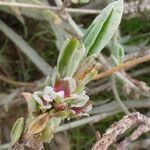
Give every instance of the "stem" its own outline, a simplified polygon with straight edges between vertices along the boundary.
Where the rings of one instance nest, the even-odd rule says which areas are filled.
[[[134,125],[142,124],[144,125],[144,129],[143,127],[141,131],[140,129],[140,133],[145,133],[145,131],[149,131],[150,129],[150,118],[147,117],[137,112],[138,113],[133,113],[124,117],[121,120],[114,124],[108,129],[107,129],[106,133],[104,133],[100,139],[95,143],[91,150],[107,150],[110,145],[114,142],[116,141],[117,137],[124,133],[124,132],[130,128]],[[133,136],[135,137],[134,140],[139,136]],[[137,134],[140,135],[142,134]]]
[[[114,95],[114,96],[118,102],[120,106],[121,106],[125,113],[125,114],[129,115],[127,114],[131,114],[130,113],[127,108],[123,103],[118,93],[115,80],[115,76],[112,76],[112,88]]]
[[[31,87],[35,86],[34,83],[31,83],[21,82],[9,79],[1,75],[0,76],[0,80],[1,80],[9,84],[11,84],[15,86],[30,86],[28,87],[33,86]]]
[[[95,76],[94,80],[100,79],[108,76],[114,73],[123,69],[128,69],[126,68],[131,67],[139,64],[150,60],[150,55],[146,56],[140,57],[134,60],[131,60],[125,63],[121,64],[118,66],[114,67],[111,69],[99,74]]]
[[[58,6],[61,11],[61,8],[63,8],[66,13],[65,15],[66,15],[67,20],[72,27],[80,38],[81,36],[82,38],[83,34],[82,32],[76,23],[72,18],[69,13],[68,14],[66,10],[63,6],[63,4],[62,0],[55,0],[56,5]]]
[[[57,11],[61,9],[59,7],[51,6],[43,5],[31,4],[16,2],[4,2],[0,1],[0,5],[3,6],[9,6],[16,7],[27,8],[42,9],[49,9],[55,11]],[[73,8],[65,8],[65,11],[71,13],[87,14],[99,14],[100,12],[100,10],[93,9]]]

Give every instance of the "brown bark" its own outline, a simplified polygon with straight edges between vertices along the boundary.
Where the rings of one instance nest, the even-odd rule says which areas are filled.
[[[131,141],[136,140],[141,134],[146,132],[150,130],[150,118],[148,118],[145,116],[137,112],[138,113],[133,113],[126,116],[122,119],[116,123],[111,126],[106,132],[106,133],[102,135],[102,138],[101,138],[96,142],[92,148],[92,150],[107,150],[108,147],[114,142],[115,142],[117,137],[123,133],[128,129],[134,125],[140,124],[138,128],[133,133],[131,136],[118,146],[118,149],[124,150],[126,147],[130,142]]]

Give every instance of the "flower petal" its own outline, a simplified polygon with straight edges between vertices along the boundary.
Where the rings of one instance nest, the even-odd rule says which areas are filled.
[[[56,98],[57,94],[55,92],[53,87],[47,86],[44,88],[44,97],[46,98],[43,98],[47,101],[51,101]]]
[[[57,92],[57,95],[62,99],[64,99],[64,91],[59,91],[61,92]]]
[[[44,94],[43,97],[43,99],[47,101],[48,102],[52,102],[53,100],[50,95],[46,94]]]
[[[53,92],[54,90],[52,87],[48,86],[47,85],[44,89],[44,93],[47,94]]]
[[[41,105],[43,106],[44,105],[42,100],[41,97],[43,96],[43,92],[41,91],[37,91],[33,93],[33,96],[36,101]]]

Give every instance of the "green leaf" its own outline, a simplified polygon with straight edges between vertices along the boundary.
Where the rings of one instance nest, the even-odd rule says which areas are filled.
[[[117,57],[122,60],[124,56],[124,47],[123,49],[122,45],[119,44],[118,46],[117,53]]]
[[[72,77],[76,71],[79,65],[79,64],[84,56],[85,54],[85,48],[83,47],[79,49],[77,49],[75,50],[72,55],[68,64],[67,72],[66,76]]]
[[[29,120],[33,118],[33,114],[36,112],[39,112],[40,111],[39,106],[39,105],[36,100],[33,99],[33,96],[28,102],[28,107],[29,119],[28,117]]]
[[[49,126],[47,126],[42,133],[41,140],[44,142],[50,143],[50,142],[54,136],[54,134],[52,128]]]
[[[58,118],[62,118],[61,119],[67,118],[70,114],[71,113],[67,110],[63,110],[58,112],[54,115]]]
[[[117,65],[121,63],[122,63],[122,61],[124,57],[124,49],[121,44],[120,44],[117,42],[113,43],[112,43],[110,47],[111,51],[112,57],[116,65],[117,63]]]
[[[17,120],[13,126],[13,127],[10,134],[11,138],[11,142],[13,146],[17,141],[18,141],[21,136],[24,126],[24,118],[20,117],[22,118],[17,119]]]
[[[48,123],[48,127],[49,125],[53,130],[59,126],[61,122],[61,118],[52,117],[49,121]]]
[[[111,39],[112,38],[120,23],[123,12],[123,0],[119,0],[110,4],[105,8],[102,11],[96,18],[93,22],[89,27],[85,33],[83,37],[83,42],[87,50],[87,54],[88,56],[94,53],[99,53],[106,45]]]
[[[65,77],[67,73],[69,66],[68,68],[69,63],[74,51],[78,48],[80,43],[78,39],[74,38],[69,38],[71,39],[67,39],[62,50],[60,52],[58,59],[57,66],[58,76],[63,77]]]

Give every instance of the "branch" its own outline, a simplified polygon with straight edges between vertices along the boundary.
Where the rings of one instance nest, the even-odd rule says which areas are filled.
[[[8,2],[0,1],[0,5],[3,6],[7,6],[18,7],[27,8],[42,9],[49,9],[54,11],[58,11],[61,9],[58,7],[44,5],[30,4],[24,3],[12,2]],[[133,13],[131,14],[138,12],[138,8],[140,8],[140,12],[141,10],[142,12],[146,9],[149,10],[150,8],[150,6],[148,4],[148,0],[144,0],[141,5],[139,5],[137,0],[136,2],[125,3],[124,15],[125,14]],[[100,12],[100,10],[98,9],[92,9],[76,8],[65,8],[65,11],[70,13],[87,14],[99,14]]]
[[[119,104],[121,108],[122,108],[126,115],[131,113],[129,111],[128,109],[124,104],[121,99],[118,93],[118,91],[116,85],[115,76],[112,76],[112,88],[114,95],[115,98]]]
[[[114,73],[118,71],[120,71],[124,69],[127,69],[128,68],[139,64],[150,60],[150,55],[146,56],[145,56],[137,58],[138,59],[127,61],[129,62],[124,63],[112,68],[112,69],[106,71],[99,74],[95,76],[94,80],[100,79],[108,76],[113,74]]]
[[[133,133],[132,133],[130,137],[128,137],[123,141],[119,144],[118,143],[117,150],[125,150],[127,146],[128,145],[132,142],[134,141],[144,133],[148,132],[150,129],[150,125],[146,126],[148,125],[142,124],[140,125],[139,126]]]
[[[62,8],[61,15],[63,18],[67,18],[66,19],[72,27],[78,36],[81,37],[83,36],[83,33],[82,32],[76,23],[72,18],[68,12],[66,10],[62,1],[63,0],[55,0],[56,5],[58,6],[61,11]]]
[[[148,118],[145,116],[137,112],[138,113],[133,113],[127,116],[123,117],[123,119],[122,119],[116,123],[111,126],[106,132],[106,133],[102,135],[102,138],[101,138],[96,142],[92,148],[92,150],[107,150],[108,147],[114,142],[115,142],[117,137],[123,133],[128,129],[134,125],[140,124],[139,128],[133,133],[133,134],[135,138],[132,139],[134,139],[138,138],[138,136],[142,134],[144,132],[150,130],[150,118]],[[142,123],[145,127],[140,131],[140,134],[138,134],[139,129],[141,129],[141,127]]]
[[[15,86],[27,86],[32,87],[36,85],[33,83],[25,82],[21,82],[9,79],[1,75],[0,76],[0,80],[1,80],[9,84],[11,84]]]
[[[79,120],[64,124],[64,125],[58,127],[55,132],[58,133],[56,132],[60,132],[75,128],[76,127],[80,127],[78,126],[84,125],[90,123],[95,123],[113,114],[117,112],[110,112],[112,113],[108,112],[110,113],[105,113],[92,116],[85,118]]]
[[[28,45],[25,41],[8,26],[2,21],[0,19],[0,29],[11,41],[12,39],[12,42],[16,44],[17,48],[18,46],[20,51],[21,50],[35,65],[44,75],[48,75],[53,72],[53,68],[42,59],[44,58],[41,58],[35,50]]]

